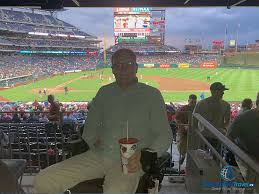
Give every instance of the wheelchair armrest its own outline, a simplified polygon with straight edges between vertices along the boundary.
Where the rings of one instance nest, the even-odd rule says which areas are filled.
[[[26,160],[22,159],[2,159],[2,162],[6,164],[9,169],[13,174],[17,180],[23,175],[26,165]]]
[[[144,169],[143,169],[145,173],[140,179],[137,191],[136,193],[148,193],[148,188],[152,188],[154,185],[154,179],[160,180],[159,181],[159,186],[158,190],[160,191],[161,187],[161,184],[164,177],[164,175],[162,171],[162,169],[166,164],[167,161],[170,160],[171,156],[169,153],[165,152],[159,157],[157,158],[156,156],[156,165],[152,167],[155,169],[144,167]],[[150,160],[155,158],[154,155],[150,154],[143,153],[144,156],[144,154],[146,155],[142,159],[142,165],[150,165],[152,166],[152,162],[150,163],[149,164]],[[146,156],[146,159],[143,159],[145,158]],[[150,157],[147,156],[149,155]]]

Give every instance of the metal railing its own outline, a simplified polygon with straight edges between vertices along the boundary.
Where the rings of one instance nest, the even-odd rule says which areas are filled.
[[[171,183],[184,183],[185,179],[185,165],[184,161],[186,161],[186,155],[182,149],[186,149],[187,152],[187,149],[187,138],[187,130],[186,133],[186,138],[185,135],[180,131],[184,128],[188,129],[190,125],[192,111],[177,111],[177,114],[182,114],[184,115],[180,115],[185,117],[186,122],[182,123],[182,121],[177,122],[177,120],[175,120],[175,132],[173,132],[172,143],[170,147],[171,160],[169,165],[170,166],[166,168],[165,172],[165,176],[168,176]],[[185,144],[186,141],[186,146]]]
[[[259,162],[254,159],[246,153],[235,144],[212,125],[198,113],[194,113],[192,116],[193,121],[189,128],[188,135],[188,145],[186,171],[186,185],[189,192],[216,192],[207,190],[203,187],[202,182],[207,181],[206,179],[210,179],[214,181],[213,183],[219,182],[220,187],[218,191],[222,193],[226,192],[230,192],[234,190],[236,193],[241,192],[252,192],[250,191],[256,188],[236,187],[237,184],[235,182],[235,187],[229,185],[223,184],[228,180],[223,180],[224,178],[221,173],[223,168],[230,165],[225,161],[224,153],[215,148],[210,142],[210,140],[203,134],[209,132],[213,137],[214,139],[218,141],[221,146],[221,151],[230,150],[234,155],[236,159],[240,159],[245,165],[249,171],[253,172],[255,177],[259,177]],[[242,177],[241,172],[238,165],[232,168],[234,169],[236,176],[236,181],[240,183],[248,182],[251,180],[246,180],[246,177]],[[198,170],[195,173],[195,167]],[[198,178],[200,180],[197,182]]]

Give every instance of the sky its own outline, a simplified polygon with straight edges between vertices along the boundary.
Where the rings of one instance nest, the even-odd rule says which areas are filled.
[[[166,21],[165,44],[173,46],[177,48],[182,49],[187,40],[191,39],[192,41],[200,40],[204,48],[209,48],[212,44],[212,40],[225,40],[225,33],[227,28],[227,39],[237,39],[238,44],[254,43],[258,39],[259,41],[259,24],[258,20],[259,16],[259,8],[254,7],[252,8],[239,8],[235,7],[228,10],[226,7],[220,8],[166,8]],[[71,24],[77,27],[81,30],[92,35],[96,36],[103,41],[105,33],[107,45],[108,46],[114,45],[113,28],[113,12],[112,8],[66,8],[68,9],[57,14],[58,18]]]

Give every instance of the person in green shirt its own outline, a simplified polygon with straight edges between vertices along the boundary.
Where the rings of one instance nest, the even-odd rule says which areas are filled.
[[[112,59],[112,71],[115,77],[116,81],[100,88],[92,102],[87,118],[82,137],[90,147],[89,151],[71,158],[41,171],[35,179],[34,186],[36,193],[58,193],[63,192],[68,189],[83,181],[98,178],[105,177],[103,188],[104,193],[135,193],[141,176],[144,174],[140,166],[141,149],[145,148],[149,148],[157,152],[159,156],[170,147],[172,137],[172,133],[167,118],[165,107],[165,103],[159,90],[150,86],[138,82],[137,75],[138,66],[136,60],[136,55],[130,49],[120,49],[113,54]],[[129,170],[129,174],[125,175],[122,171],[120,158],[119,139],[127,137],[126,130],[128,122],[128,137],[139,139],[138,150],[129,160],[128,166]]]

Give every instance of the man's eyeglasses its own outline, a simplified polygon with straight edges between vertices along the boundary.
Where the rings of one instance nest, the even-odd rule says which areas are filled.
[[[118,70],[119,69],[123,69],[121,68],[126,69],[130,69],[138,65],[135,63],[130,64],[124,63],[125,64],[122,63],[120,64],[114,64],[112,65],[112,69]]]

